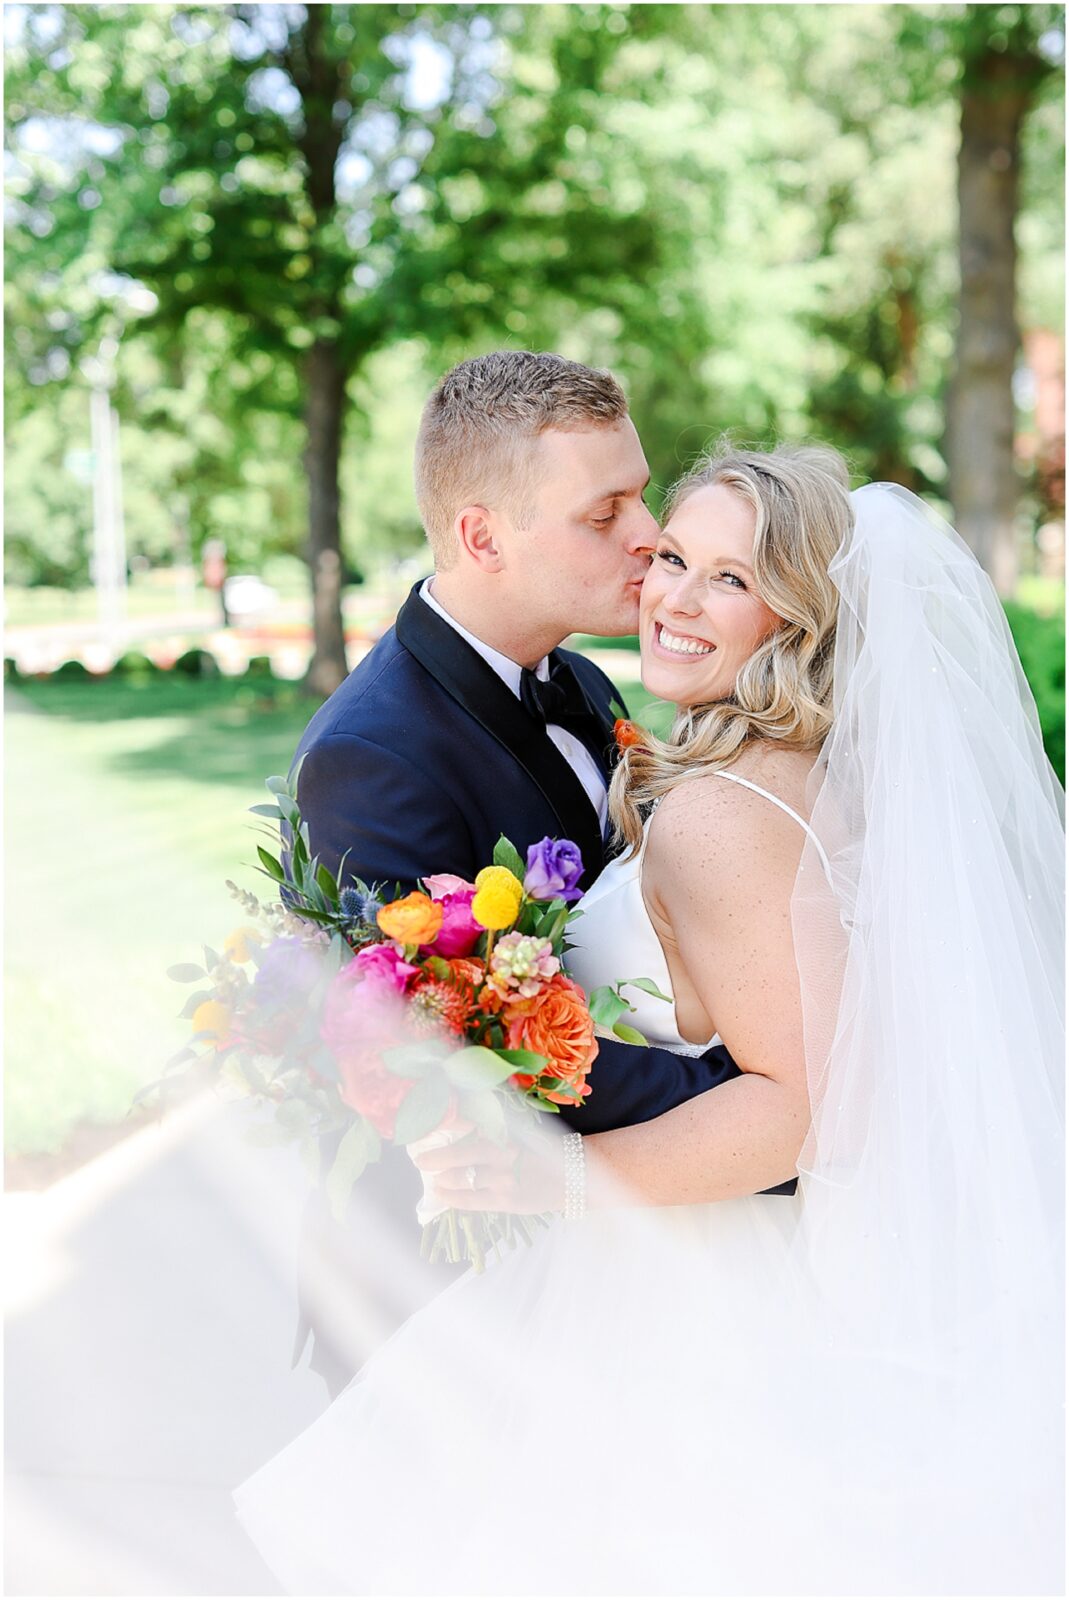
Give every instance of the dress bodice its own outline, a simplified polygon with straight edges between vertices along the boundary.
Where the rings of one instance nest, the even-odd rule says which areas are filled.
[[[628,859],[619,856],[610,861],[578,905],[582,915],[569,924],[568,939],[571,947],[565,959],[566,971],[589,993],[597,987],[633,978],[649,978],[666,996],[673,993],[667,960],[642,895],[641,874],[651,816],[646,820],[640,852]],[[679,1033],[674,1006],[637,989],[624,987],[621,994],[636,1009],[624,1019],[643,1034],[650,1044],[685,1054],[700,1054],[720,1040],[718,1034],[705,1044],[689,1044]]]
[[[665,995],[674,994],[667,960],[641,891],[642,870],[653,810],[644,825],[641,847],[635,855],[611,860],[578,904],[583,915],[568,926],[570,947],[565,963],[567,971],[586,991],[630,978],[651,978]],[[698,1055],[722,1041],[717,1033],[704,1044],[685,1042],[678,1029],[675,1006],[626,985],[621,993],[636,1009],[625,1019],[642,1033],[649,1043],[678,1053]],[[782,799],[739,775],[720,771],[714,775],[733,781],[765,797],[795,820],[814,843],[826,872],[831,872],[823,851],[807,822]]]

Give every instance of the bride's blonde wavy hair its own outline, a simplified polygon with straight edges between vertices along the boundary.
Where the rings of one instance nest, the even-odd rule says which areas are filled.
[[[838,452],[823,446],[781,446],[767,452],[749,451],[724,441],[692,467],[670,490],[662,515],[665,522],[693,492],[721,484],[754,508],[757,520],[753,564],[756,593],[783,621],[742,666],[731,697],[680,711],[667,742],[651,735],[623,752],[610,786],[609,803],[616,838],[635,852],[642,840],[643,815],[654,801],[668,793],[686,774],[717,771],[732,764],[748,744],[759,739],[797,750],[819,748],[832,724],[833,661],[839,596],[827,569],[853,522],[847,465]]]

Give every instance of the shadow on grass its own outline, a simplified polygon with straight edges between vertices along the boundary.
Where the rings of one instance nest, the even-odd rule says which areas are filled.
[[[99,729],[102,758],[115,773],[172,775],[203,784],[259,783],[267,774],[287,771],[297,743],[318,702],[302,694],[297,684],[265,677],[254,681],[221,678],[201,680],[159,675],[142,681],[111,678],[85,682],[20,681],[8,698],[11,714],[34,713],[46,716],[53,725],[64,722],[86,730]],[[109,734],[132,722],[155,723],[140,746],[131,749],[128,743],[109,750]]]
[[[287,772],[303,730],[319,704],[292,682],[265,677],[254,680],[221,678],[199,679],[160,674],[140,681],[115,678],[81,681],[21,680],[8,697],[12,714],[29,711],[46,716],[53,725],[65,722],[84,730],[99,729],[99,758],[114,774],[135,776],[178,776],[193,783],[227,785],[251,783],[256,789],[268,775]],[[671,722],[672,710],[649,696],[638,681],[621,679],[618,686],[635,719],[664,736]],[[121,725],[140,721],[157,725],[146,729],[143,742],[134,744],[121,736]]]

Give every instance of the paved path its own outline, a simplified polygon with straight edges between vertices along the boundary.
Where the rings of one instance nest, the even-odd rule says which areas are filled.
[[[297,1232],[306,1181],[292,1151],[251,1147],[240,1128],[246,1109],[202,1100],[126,1140],[42,1193],[9,1194],[4,1200],[7,1296],[6,1368],[8,1488],[5,1592],[10,1595],[246,1595],[280,1592],[231,1516],[229,1491],[319,1414],[327,1400],[321,1380],[305,1370],[290,1372]]]

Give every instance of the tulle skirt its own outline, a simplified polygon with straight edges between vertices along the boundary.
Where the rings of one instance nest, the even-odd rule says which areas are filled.
[[[840,1337],[811,1293],[798,1242],[804,1192],[795,1197],[759,1196],[706,1206],[598,1211],[462,1278],[401,1328],[314,1425],[240,1487],[235,1496],[240,1521],[283,1586],[293,1594],[875,1594],[1044,1594],[1061,1592],[1061,1423],[1057,1315],[1050,1306],[1022,1307],[1019,1382],[1006,1383],[1004,1350],[985,1362],[983,1328],[961,1359]],[[1006,1337],[1002,1314],[990,1326]]]

